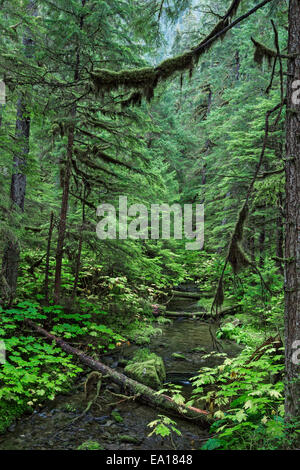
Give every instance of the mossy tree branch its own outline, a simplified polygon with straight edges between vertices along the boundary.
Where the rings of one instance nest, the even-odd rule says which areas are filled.
[[[128,90],[132,89],[136,91],[131,94],[128,100],[123,102],[123,105],[140,104],[143,96],[149,101],[154,97],[154,90],[160,81],[164,81],[172,77],[175,73],[180,72],[188,71],[191,77],[194,67],[198,62],[200,56],[210,49],[214,42],[221,38],[223,38],[228,31],[245,19],[273,0],[265,0],[231,23],[231,20],[243,0],[233,0],[228,10],[209,34],[197,46],[182,54],[165,60],[155,67],[147,67],[116,71],[105,69],[97,69],[90,73],[93,91],[104,93],[123,87]]]

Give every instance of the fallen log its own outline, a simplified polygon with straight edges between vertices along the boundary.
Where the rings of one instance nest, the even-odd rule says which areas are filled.
[[[198,311],[197,312],[171,311],[166,311],[164,315],[164,316],[169,317],[177,317],[198,318],[209,318],[211,319],[215,317],[218,318],[227,314],[234,313],[239,310],[240,307],[236,305],[237,306],[231,306],[226,308],[219,312],[218,311],[218,315],[212,314],[211,313],[206,311],[202,312]]]
[[[212,314],[213,317],[218,317],[226,315],[231,313],[235,313],[241,311],[241,309],[240,305],[235,305],[224,308],[223,310],[219,311],[217,315],[216,314]]]
[[[207,296],[211,297],[212,295],[212,293],[207,291],[199,292],[200,293],[191,292],[187,292],[181,291],[171,290],[171,294],[175,297],[179,297],[189,299],[194,299],[199,300],[203,297],[207,297]]]
[[[208,412],[194,407],[183,405],[179,405],[170,397],[163,394],[159,395],[151,388],[138,382],[92,358],[81,351],[71,346],[60,338],[53,335],[27,318],[24,322],[37,332],[50,340],[55,342],[61,349],[68,353],[77,357],[81,363],[110,377],[112,381],[122,386],[125,391],[133,395],[136,395],[136,399],[140,400],[150,406],[162,409],[167,412],[178,416],[181,418],[196,421],[204,427],[207,428],[212,424]]]
[[[174,311],[166,311],[164,315],[164,316],[169,317],[181,317],[198,318],[208,316],[212,316],[206,312],[194,312]]]

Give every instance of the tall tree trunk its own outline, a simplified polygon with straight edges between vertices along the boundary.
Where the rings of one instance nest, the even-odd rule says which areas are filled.
[[[50,256],[51,244],[52,236],[54,225],[54,214],[52,211],[50,217],[50,222],[48,235],[47,248],[46,256],[45,277],[45,283],[44,287],[45,299],[48,304],[49,298],[49,272]]]
[[[68,208],[69,194],[70,183],[71,173],[71,161],[73,152],[74,136],[74,126],[72,126],[69,131],[68,137],[67,152],[67,160],[64,169],[62,180],[62,184],[63,188],[61,209],[59,222],[58,233],[58,237],[56,253],[55,281],[54,286],[54,301],[56,304],[60,302],[61,282],[62,262],[63,256],[65,235],[66,231],[66,225]]]
[[[295,55],[288,60],[287,91],[286,136],[286,161],[285,165],[286,181],[286,206],[285,210],[286,216],[285,249],[285,369],[286,373],[285,410],[287,419],[299,417],[300,413],[300,364],[295,355],[295,347],[299,349],[300,333],[300,199],[300,106],[293,98],[293,83],[300,80],[300,0],[290,0],[289,7],[289,28],[288,55]]]
[[[87,193],[86,186],[84,186],[83,194],[82,209],[82,223],[80,229],[80,234],[79,238],[77,256],[76,261],[75,272],[75,276],[73,290],[73,299],[76,295],[76,293],[78,284],[79,276],[81,261],[81,257],[83,241],[83,233],[85,222],[85,202],[87,197]]]
[[[254,263],[255,263],[255,238],[253,234],[251,234],[248,239],[248,249],[250,256],[251,261]]]
[[[20,149],[14,156],[13,173],[11,183],[11,199],[24,213],[24,208],[26,188],[26,175],[24,171],[26,166],[27,157],[29,153],[30,120],[30,114],[27,108],[28,100],[28,96],[21,92],[17,105],[16,133],[16,137],[20,145]],[[30,30],[28,27],[23,38],[24,51],[25,57],[32,58],[34,54],[34,41]],[[32,16],[37,16],[38,13],[36,0],[29,0],[27,8],[28,14]]]
[[[259,266],[262,267],[263,267],[264,263],[264,259],[265,243],[266,234],[265,231],[265,216],[263,216],[262,219],[262,227],[260,231],[259,238]]]
[[[20,248],[18,240],[11,234],[8,234],[9,239],[4,249],[4,252],[2,262],[1,277],[0,281],[1,289],[1,296],[4,303],[12,304],[16,290],[18,273],[19,260]]]
[[[55,279],[54,290],[54,301],[56,304],[60,302],[61,286],[62,262],[63,256],[67,217],[70,185],[71,173],[71,164],[73,153],[75,130],[75,121],[77,109],[76,104],[73,104],[71,112],[71,117],[73,121],[69,129],[68,136],[67,150],[66,161],[62,183],[63,187],[62,201],[59,224],[58,231],[58,237],[56,255]],[[80,43],[79,41],[76,52],[76,59],[74,75],[74,82],[78,81],[79,77],[80,53]],[[82,30],[83,26],[84,16],[80,16],[80,20],[79,29]],[[83,7],[85,6],[86,0],[80,0]]]
[[[240,79],[240,61],[239,50],[236,50],[235,59],[235,77],[236,81],[239,81]]]
[[[283,226],[282,207],[282,196],[280,193],[279,200],[278,214],[276,224],[276,255],[277,261],[276,259],[276,264],[280,273],[283,274],[283,267],[282,260],[284,256],[283,248],[284,238]]]
[[[14,156],[13,163],[13,172],[11,180],[10,197],[13,204],[13,208],[18,207],[21,212],[24,212],[25,197],[26,191],[26,178],[25,169],[29,152],[30,120],[29,112],[27,108],[28,98],[27,94],[21,92],[17,104],[16,133],[15,131],[16,139],[20,147]],[[4,255],[2,263],[2,274],[4,277],[3,282],[6,283],[9,289],[9,303],[11,304],[15,294],[17,283],[20,249],[18,241],[12,236],[4,249]],[[31,36],[31,32],[28,28],[23,38],[24,53],[27,58],[33,57],[34,51],[34,42]],[[37,16],[36,0],[32,0],[28,2],[27,10],[29,15]]]
[[[25,172],[26,162],[29,151],[30,120],[29,113],[27,109],[27,104],[28,98],[23,94],[18,98],[17,108],[16,131],[16,136],[21,148],[14,156],[13,169],[11,184],[10,196],[13,203],[17,205],[22,212],[24,212],[24,208],[26,188],[26,176]]]

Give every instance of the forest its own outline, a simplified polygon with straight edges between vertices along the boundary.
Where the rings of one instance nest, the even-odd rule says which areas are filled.
[[[260,451],[300,450],[300,0],[0,0],[0,450],[93,450],[106,452],[184,451],[182,464],[191,464],[193,451]]]

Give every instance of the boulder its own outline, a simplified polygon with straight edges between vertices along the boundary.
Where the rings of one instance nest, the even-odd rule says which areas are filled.
[[[166,374],[164,364],[162,358],[158,356],[151,355],[151,359],[145,361],[139,362],[135,362],[127,365],[124,370],[127,375],[133,379],[150,387],[156,389],[160,388],[162,384],[166,379]]]

